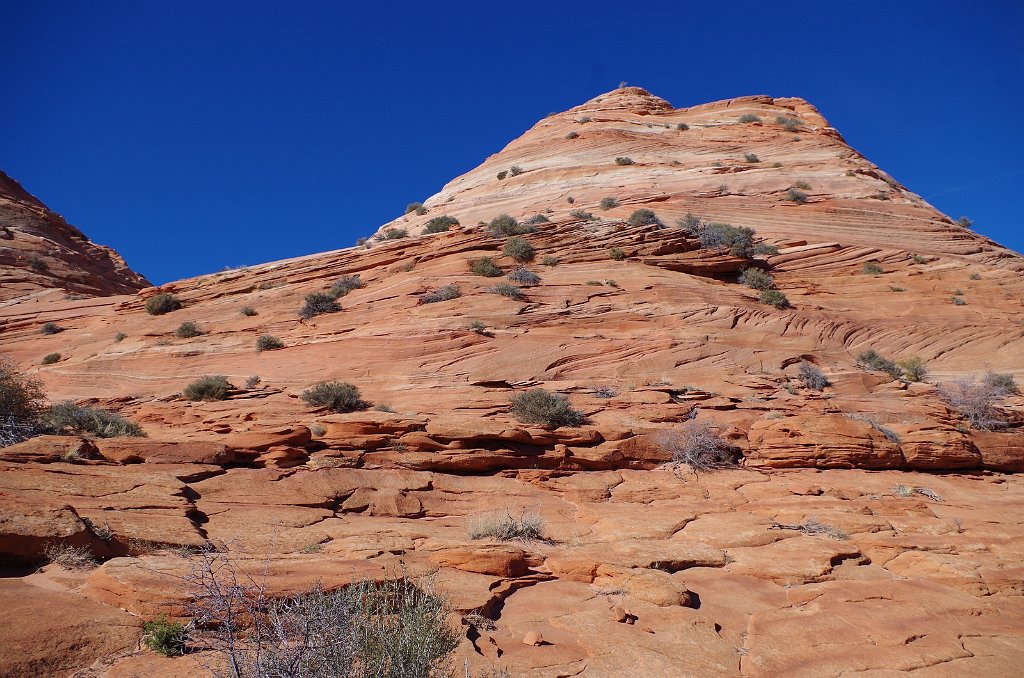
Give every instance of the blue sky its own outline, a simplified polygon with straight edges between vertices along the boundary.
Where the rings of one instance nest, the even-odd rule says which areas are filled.
[[[478,2],[397,3],[281,2],[0,2],[0,58],[4,65],[3,104],[0,108],[0,167],[97,242],[119,249],[132,267],[158,283],[220,269],[347,246],[495,152],[546,114],[576,105],[625,81],[644,87],[679,107],[748,94],[803,97],[817,106],[853,146],[950,216],[969,215],[978,231],[1018,251],[1024,250],[1019,201],[1024,172],[1024,3],[1018,1],[802,3],[741,2]]]

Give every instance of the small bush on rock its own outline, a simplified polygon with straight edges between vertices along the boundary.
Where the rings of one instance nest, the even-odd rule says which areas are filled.
[[[326,408],[334,412],[343,413],[366,409],[370,405],[362,400],[359,389],[350,383],[333,381],[319,383],[302,393],[303,400],[313,406]]]
[[[1000,428],[1006,425],[1005,418],[997,406],[1011,392],[997,380],[991,380],[984,378],[971,377],[958,379],[942,385],[939,390],[940,396],[974,428],[988,430]]]
[[[145,304],[145,309],[148,314],[153,315],[162,315],[182,308],[182,303],[175,295],[167,293],[160,293],[147,300]]]
[[[299,312],[299,316],[304,319],[309,319],[319,315],[341,311],[341,307],[330,294],[319,292],[306,294],[304,305]]]
[[[911,382],[919,382],[923,381],[928,372],[925,361],[918,356],[913,356],[911,358],[899,361],[898,364],[902,371],[904,379]]]
[[[30,437],[35,431],[37,418],[43,407],[44,395],[40,382],[22,373],[11,359],[5,356],[0,356],[0,447],[14,444]]]
[[[187,385],[183,391],[184,397],[191,401],[213,401],[226,399],[232,386],[225,376],[217,375],[206,375]]]
[[[490,292],[496,294],[515,300],[522,300],[524,296],[522,289],[516,285],[508,283],[500,283],[487,290]]]
[[[602,209],[606,210],[614,208],[619,206],[617,199],[609,196],[602,199],[599,204]]]
[[[893,361],[881,355],[873,349],[869,349],[857,355],[857,364],[860,368],[871,371],[880,371],[889,374],[892,378],[897,379],[902,376],[902,371],[898,365]]]
[[[259,336],[256,342],[256,351],[259,352],[277,350],[285,348],[285,344],[280,339],[273,335],[268,334],[264,334]]]
[[[115,413],[103,409],[78,405],[71,401],[63,401],[54,404],[44,410],[40,417],[40,427],[46,432],[57,435],[68,435],[87,434],[102,438],[127,437],[144,437],[145,433],[139,425]]]
[[[539,284],[541,280],[540,276],[525,268],[521,267],[512,271],[507,277],[511,281],[523,285],[530,286]]]
[[[702,247],[712,249],[728,249],[732,255],[742,257],[750,257],[753,253],[753,242],[755,230],[745,227],[737,227],[723,223],[712,222],[699,224],[697,233]]]
[[[631,158],[627,156],[622,156],[615,159],[616,164],[622,166],[627,166],[636,164]]]
[[[502,214],[492,220],[488,225],[488,230],[493,236],[500,237],[505,237],[528,234],[537,230],[532,226],[524,224],[520,224],[516,219],[507,214]]]
[[[442,215],[433,218],[428,221],[425,226],[424,233],[431,234],[449,231],[451,227],[459,225],[459,221],[454,217],[446,215]]]
[[[184,321],[175,331],[175,336],[179,338],[191,338],[199,336],[203,334],[198,325],[192,321]]]
[[[149,648],[158,653],[168,657],[182,655],[185,648],[186,631],[185,626],[177,622],[170,622],[165,613],[154,620],[143,622],[143,640]]]
[[[503,255],[508,256],[521,263],[531,261],[535,255],[535,249],[528,241],[521,237],[511,237],[506,242],[502,251]]]
[[[42,334],[47,335],[53,335],[65,331],[66,328],[63,327],[54,322],[47,322],[42,325],[40,330]]]
[[[569,427],[582,425],[586,419],[582,413],[572,408],[568,398],[563,395],[549,392],[540,388],[536,388],[515,395],[512,399],[512,414],[518,421],[525,423],[556,427],[568,426]]]
[[[48,561],[70,570],[89,570],[98,566],[98,562],[89,550],[83,547],[78,547],[68,544],[59,544],[49,543],[44,548],[44,555]]]
[[[706,471],[734,463],[735,456],[732,446],[719,435],[716,423],[706,420],[690,419],[677,429],[660,434],[658,440],[663,449],[671,453],[673,462],[687,465],[695,472]]]
[[[790,304],[787,297],[779,290],[770,289],[760,291],[759,299],[760,303],[772,306],[778,309],[783,309],[788,308]]]
[[[452,300],[461,296],[461,292],[458,286],[454,284],[449,284],[432,291],[422,294],[419,298],[418,303],[423,304],[435,303]]]
[[[625,252],[620,248],[614,247],[609,250],[609,257],[614,260],[618,261],[625,260],[626,256]]]
[[[758,268],[748,268],[741,273],[739,280],[741,283],[758,290],[766,290],[773,289],[775,285],[773,277],[764,271]]]
[[[634,211],[627,220],[628,225],[636,227],[651,225],[657,225],[661,227],[662,223],[653,210],[642,208]]]
[[[530,511],[523,511],[519,517],[514,516],[508,511],[496,511],[479,515],[469,520],[467,524],[467,535],[473,540],[492,538],[504,541],[523,540],[521,541],[539,540],[543,538],[544,519],[538,514]]]
[[[799,370],[799,376],[805,387],[817,391],[821,391],[829,385],[829,381],[823,371],[813,364],[804,360],[800,365]]]
[[[41,361],[41,364],[48,365],[56,363],[60,361],[61,357],[60,353],[55,352],[45,355]]]
[[[326,294],[332,299],[337,299],[345,296],[354,290],[363,288],[367,285],[361,279],[358,273],[353,275],[344,275],[333,284],[328,290]]]
[[[503,271],[494,261],[492,257],[482,257],[470,261],[470,269],[476,275],[484,277],[498,277],[502,275]]]

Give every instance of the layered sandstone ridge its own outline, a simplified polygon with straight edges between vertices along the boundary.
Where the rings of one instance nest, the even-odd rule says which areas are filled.
[[[39,291],[56,288],[72,295],[102,296],[132,293],[149,285],[145,278],[131,270],[119,254],[113,249],[92,243],[84,234],[27,192],[17,181],[0,171],[0,303],[28,296]]]
[[[104,563],[86,574],[54,567],[0,581],[0,595],[25,622],[0,631],[0,646],[19,648],[0,668],[13,675],[65,675],[93,664],[89,676],[204,676],[204,655],[165,660],[135,647],[138,624],[161,613],[183,614],[184,548],[228,543],[243,573],[263,573],[278,594],[405,571],[433,577],[459,613],[458,667],[504,666],[515,676],[898,676],[1012,675],[1024,658],[1023,547],[1024,397],[1009,397],[999,406],[1008,426],[996,432],[969,428],[938,396],[939,383],[992,370],[1024,377],[1024,259],[951,222],[850,149],[814,108],[802,100],[750,97],[679,110],[639,89],[626,87],[549,118],[426,201],[426,215],[409,214],[382,228],[408,228],[410,237],[193,278],[114,297],[70,298],[62,289],[38,290],[0,305],[0,350],[42,380],[50,397],[102,405],[140,422],[149,438],[84,441],[74,437],[41,437],[0,450],[0,554],[31,562],[52,542],[86,546]],[[488,291],[504,279],[473,276],[468,262],[489,255],[508,273],[518,264],[501,253],[505,241],[478,225],[502,213],[548,218],[526,237],[538,253],[528,267],[542,278],[517,301]],[[702,474],[671,468],[662,436],[692,418],[710,421],[742,454],[739,468]],[[751,228],[780,251],[748,260],[706,248],[674,223],[687,213]],[[565,394],[588,420],[574,429],[522,425],[509,412],[513,394],[537,386]],[[470,540],[466,523],[493,509],[537,512],[546,520],[545,541]],[[354,383],[375,409],[339,415],[306,405],[300,394],[313,383],[336,379]],[[919,355],[931,370],[924,381],[908,384],[855,366],[857,354],[870,347],[896,360]],[[356,273],[366,285],[340,298],[341,311],[300,320],[303,297]],[[736,276],[750,265],[769,270],[792,306],[767,307]],[[235,387],[223,402],[187,402],[182,387],[203,374],[224,374]],[[185,307],[163,316],[147,315],[144,302],[160,290],[178,295]],[[831,382],[822,392],[804,388],[796,374],[802,360],[818,365]],[[426,220],[447,213],[462,224],[443,234],[420,234]],[[625,223],[637,207],[652,208],[667,227]],[[424,305],[421,295],[446,285],[459,286],[459,298]],[[811,185],[806,205],[781,197],[799,181]],[[173,332],[184,320],[197,323],[203,335],[179,339]],[[256,339],[267,333],[286,347],[257,354]],[[796,132],[775,121],[778,115],[797,119]],[[621,206],[601,210],[603,197],[615,197]],[[65,330],[41,335],[47,321]]]

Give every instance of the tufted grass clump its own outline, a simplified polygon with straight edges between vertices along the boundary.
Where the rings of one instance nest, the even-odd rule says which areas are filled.
[[[277,350],[285,348],[285,344],[276,336],[268,334],[263,334],[257,338],[256,345],[256,351],[259,352]]]
[[[498,237],[507,237],[531,233],[537,230],[532,225],[526,224],[522,224],[508,214],[503,214],[496,217],[489,222],[487,228],[491,235]]]
[[[663,224],[654,211],[646,208],[642,208],[634,211],[627,220],[628,225],[635,227],[653,225],[662,226]]]
[[[613,247],[608,250],[609,257],[616,261],[621,261],[626,259],[626,254],[622,249],[617,247]]]
[[[541,388],[536,388],[514,395],[512,399],[512,414],[519,421],[523,423],[555,427],[572,427],[582,425],[586,420],[585,415],[572,407],[568,398],[561,394],[549,392]]]
[[[780,115],[776,117],[776,123],[781,125],[789,131],[794,132],[798,129],[800,122],[795,118]]]
[[[319,315],[341,311],[341,307],[329,293],[315,292],[306,295],[303,306],[299,311],[299,316],[304,319],[309,319]]]
[[[425,304],[436,303],[455,299],[461,297],[461,290],[456,284],[447,284],[435,290],[429,291],[419,296],[418,304]]]
[[[619,156],[621,157],[616,157],[615,162],[617,165],[624,166],[634,165],[635,163],[630,157],[626,156]]]
[[[791,187],[787,191],[784,197],[786,200],[798,204],[805,204],[808,199],[808,195],[803,191],[795,187]]]
[[[805,387],[817,391],[821,391],[830,384],[828,379],[822,370],[813,364],[807,361],[801,361],[798,374]]]
[[[523,263],[533,260],[535,253],[535,249],[528,241],[521,237],[516,236],[508,239],[505,243],[502,252],[504,256],[508,256],[514,259],[518,262]]]
[[[787,309],[790,305],[788,298],[781,291],[773,289],[766,290],[762,290],[759,295],[759,302],[766,305],[772,306],[778,309]]]
[[[596,219],[595,215],[582,209],[571,210],[570,214],[573,218],[580,219],[586,221],[592,221]]]
[[[487,291],[511,299],[519,301],[525,299],[523,291],[519,286],[508,283],[499,283],[491,288]]]
[[[411,213],[414,213],[418,215],[423,215],[427,213],[427,208],[420,202],[417,201],[410,203],[406,206],[405,213],[407,215]]]
[[[531,286],[539,284],[541,280],[540,276],[524,267],[520,267],[513,270],[507,277],[511,281],[520,284],[520,285]]]
[[[87,434],[102,438],[127,437],[146,437],[140,426],[116,413],[104,409],[78,405],[71,401],[60,401],[45,409],[40,416],[39,423],[42,430],[55,435],[68,435]]]
[[[741,123],[748,123],[761,122],[761,118],[757,115],[748,113],[740,116],[738,120]]]
[[[472,259],[469,263],[470,269],[474,275],[485,277],[498,277],[503,274],[503,270],[497,265],[492,257],[480,257],[482,258]]]
[[[606,210],[614,208],[619,206],[619,203],[615,197],[607,196],[609,197],[602,198],[599,204],[600,208]]]
[[[877,262],[869,261],[863,264],[862,270],[864,274],[871,275],[878,275],[884,273],[884,270]]]
[[[922,382],[928,373],[928,369],[924,360],[918,356],[914,356],[910,358],[898,361],[898,365],[902,371],[902,377],[905,381],[914,382]]]
[[[194,401],[214,401],[223,400],[228,397],[230,391],[233,387],[224,375],[204,375],[199,379],[187,385],[182,393],[187,400]]]
[[[174,333],[177,338],[192,338],[203,335],[203,333],[197,324],[192,321],[184,321],[179,326]]]
[[[516,540],[527,541],[543,539],[544,520],[538,513],[525,510],[518,517],[513,515],[508,511],[495,511],[481,514],[470,519],[467,523],[467,535],[473,540],[492,538],[502,541],[512,541]]]
[[[183,655],[185,650],[186,632],[185,626],[178,622],[171,622],[165,613],[153,620],[144,622],[143,627],[143,642],[152,650],[167,657]]]
[[[91,551],[83,547],[79,547],[69,544],[48,543],[44,547],[43,552],[47,561],[58,565],[69,570],[89,570],[97,567],[98,563]]]
[[[43,365],[48,365],[53,364],[59,362],[62,356],[59,352],[55,352],[46,355],[42,358],[41,363]]]
[[[451,227],[460,225],[458,219],[448,215],[443,215],[434,217],[427,222],[424,231],[427,234],[431,234],[443,232],[447,232]]]
[[[325,408],[337,413],[346,413],[366,409],[370,404],[361,399],[360,390],[355,386],[346,382],[331,381],[319,383],[304,391],[301,396],[304,401],[313,406]]]
[[[145,306],[146,312],[151,315],[162,315],[182,308],[182,303],[175,295],[167,293],[159,293],[146,301]]]
[[[893,361],[877,352],[873,349],[869,349],[860,353],[857,357],[856,362],[857,366],[864,370],[884,372],[888,374],[894,379],[900,378],[903,374],[901,368]]]
[[[551,221],[543,214],[539,213],[527,219],[524,223],[528,226],[538,226],[542,224],[549,223]]]
[[[753,289],[762,290],[769,290],[775,288],[775,282],[773,277],[766,272],[758,268],[747,268],[741,274],[739,278],[739,282]]]

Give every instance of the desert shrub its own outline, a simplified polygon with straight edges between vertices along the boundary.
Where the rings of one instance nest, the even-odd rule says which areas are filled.
[[[586,419],[583,413],[573,409],[568,398],[562,394],[552,393],[540,388],[536,388],[514,395],[512,399],[512,414],[518,421],[525,423],[556,427],[582,425]]]
[[[257,338],[256,345],[256,351],[259,352],[277,350],[285,348],[285,344],[276,336],[268,334],[263,334]]]
[[[602,209],[606,210],[614,208],[619,206],[617,199],[609,196],[609,197],[602,198],[599,204]]]
[[[954,296],[950,298],[954,305],[961,306],[968,304],[964,299],[958,296]]]
[[[871,371],[880,371],[888,374],[895,379],[902,377],[902,371],[898,365],[893,361],[881,355],[873,349],[869,349],[857,355],[857,366],[863,369]]]
[[[603,399],[609,399],[618,395],[618,391],[609,386],[595,386],[590,389],[591,395],[596,398]]]
[[[523,285],[530,286],[539,284],[541,280],[540,276],[533,272],[523,267],[519,267],[512,271],[507,277],[511,281]]]
[[[367,285],[361,279],[359,274],[344,275],[335,282],[328,290],[326,294],[332,299],[337,299],[345,296],[354,290],[363,288]]]
[[[256,311],[253,307],[249,306],[245,306],[239,311],[243,316],[250,317],[257,315]]]
[[[451,227],[459,225],[458,219],[454,217],[446,215],[441,215],[428,220],[424,229],[424,233],[430,234],[444,232],[448,231]]]
[[[470,269],[473,274],[484,277],[498,277],[502,275],[503,271],[494,261],[492,257],[480,257],[482,258],[473,259],[469,261]]]
[[[86,570],[96,568],[99,563],[88,549],[67,544],[61,544],[49,543],[44,546],[44,555],[48,562],[54,563],[66,569],[75,570]]]
[[[502,214],[492,220],[488,225],[488,230],[493,236],[500,237],[506,237],[526,234],[534,232],[535,228],[525,224],[521,224],[514,218],[507,214]]]
[[[703,222],[698,227],[697,234],[700,241],[701,247],[713,249],[728,249],[733,256],[750,257],[753,252],[753,241],[755,230],[745,227],[735,227],[725,223]]]
[[[404,238],[408,236],[408,230],[404,228],[390,228],[374,236],[378,240],[396,240]]]
[[[396,411],[391,407],[385,404],[379,404],[373,407],[375,411],[387,413],[395,413]]]
[[[524,223],[529,226],[537,226],[541,224],[550,223],[550,220],[543,214],[538,213],[531,217],[527,219]]]
[[[33,256],[29,258],[29,264],[32,269],[37,272],[44,273],[49,271],[49,264],[45,261],[37,256]]]
[[[423,204],[419,202],[412,202],[407,205],[405,210],[405,214],[409,214],[414,212],[418,214],[426,213]],[[424,210],[424,212],[421,213],[420,210]]]
[[[40,413],[39,424],[42,431],[58,435],[90,434],[102,438],[125,437],[144,437],[145,433],[139,425],[115,413],[99,408],[78,405],[71,401],[61,401],[48,407]]]
[[[756,154],[752,153],[745,153],[744,158],[747,163],[760,163],[760,158]]]
[[[61,353],[55,352],[46,355],[41,359],[41,364],[46,365],[57,363],[62,358]]]
[[[254,375],[247,378],[245,382],[245,388],[249,389],[253,389],[257,387],[261,383],[262,379],[258,375]]]
[[[757,115],[748,113],[740,116],[738,120],[741,123],[747,123],[760,122],[761,118]]]
[[[982,278],[981,274],[975,272],[970,274],[970,279],[973,280],[981,280]]]
[[[955,296],[961,296],[965,293],[961,290],[959,289],[955,289],[952,294]]]
[[[905,292],[906,288],[899,286],[890,286],[889,289],[894,292]]]
[[[574,204],[575,200],[576,199],[572,196],[567,196],[566,200],[569,205]]]
[[[357,387],[349,383],[333,381],[319,383],[302,393],[302,399],[312,406],[321,407],[340,413],[351,412],[365,409],[370,405],[361,399],[361,394]]]
[[[766,272],[758,268],[747,268],[741,274],[739,278],[739,282],[757,290],[768,290],[774,288],[775,284],[772,276]]]
[[[966,216],[961,216],[956,223],[961,227],[967,229],[971,229],[973,225],[973,221]]]
[[[617,165],[623,166],[634,165],[634,161],[628,156],[619,156],[621,157],[616,157],[615,161]]]
[[[508,239],[505,243],[502,251],[503,255],[508,256],[521,263],[531,261],[535,255],[535,250],[531,244],[523,238],[516,236]]]
[[[22,373],[11,359],[5,356],[0,356],[0,448],[19,442],[34,434],[38,416],[43,407],[44,395],[40,382]]]
[[[939,390],[940,396],[974,428],[987,430],[999,428],[1005,425],[1005,419],[998,408],[999,403],[1010,393],[1002,379],[990,379],[986,376],[980,379],[976,377],[961,378],[940,386]]]
[[[203,334],[198,325],[192,321],[186,321],[181,323],[174,333],[177,338],[191,338],[199,336]]]
[[[419,304],[425,304],[436,303],[455,299],[461,296],[461,292],[458,286],[454,284],[449,284],[423,294],[419,298]]]
[[[864,274],[875,275],[882,274],[884,271],[882,267],[876,262],[869,262],[864,262],[862,269]]]
[[[592,118],[589,116],[583,116],[578,119],[579,124],[584,124],[588,123],[592,121]]]
[[[508,174],[507,170],[503,170],[498,172],[496,176],[498,180],[503,180],[508,177],[507,176]]]
[[[163,614],[154,620],[143,622],[143,641],[149,648],[158,653],[168,657],[182,655],[185,649],[186,631],[185,626],[177,622],[170,622],[167,615]]]
[[[371,248],[371,243],[369,238],[364,236],[357,238],[356,242],[356,246],[360,247]]]
[[[779,253],[779,248],[776,246],[761,242],[763,243],[756,243],[750,251],[751,255],[775,255]]]
[[[903,377],[906,381],[915,382],[923,381],[928,372],[925,361],[918,356],[914,356],[910,358],[900,361],[896,364],[901,368]]]
[[[681,131],[685,131],[689,129],[689,125],[685,123],[679,123],[676,125],[676,129]]]
[[[226,399],[232,387],[225,376],[219,375],[204,375],[199,379],[187,385],[182,392],[185,398],[191,401],[213,401]]]
[[[167,293],[159,293],[146,301],[145,306],[146,312],[151,315],[162,315],[182,308],[182,303],[175,295]]]
[[[661,226],[662,222],[652,210],[643,208],[634,211],[626,221],[631,226],[639,226],[656,225]]]
[[[818,391],[822,390],[829,385],[829,381],[823,371],[813,364],[806,361],[802,361],[799,367],[799,376],[805,387]]]
[[[915,264],[922,264],[927,263],[928,259],[926,257],[919,255],[913,255],[912,260]]]
[[[808,195],[804,192],[794,187],[790,187],[786,193],[785,198],[787,200],[799,204],[805,204],[808,199]]]
[[[552,267],[557,266],[559,262],[558,258],[551,255],[546,255],[542,258],[541,263],[542,265]]]
[[[690,419],[677,429],[664,432],[658,436],[658,444],[665,450],[671,453],[673,462],[688,465],[694,472],[705,471],[734,463],[734,451],[731,445],[718,434],[716,424],[708,420]]]
[[[772,306],[778,309],[784,309],[790,306],[788,299],[781,291],[773,289],[766,290],[762,290],[759,295],[759,302],[763,304]]]
[[[524,296],[522,289],[516,285],[508,283],[500,283],[487,290],[490,292],[496,294],[515,300],[522,300]]]
[[[467,323],[467,329],[474,332],[478,334],[482,334],[486,329],[486,325],[482,321],[476,320],[472,320]]]
[[[341,311],[341,307],[330,294],[319,292],[315,292],[306,295],[303,306],[299,311],[299,316],[304,319],[309,319],[319,315]]]
[[[793,118],[784,116],[776,116],[776,122],[784,127],[789,131],[793,132],[797,130],[799,125],[799,121]]]
[[[612,247],[608,252],[610,258],[614,260],[618,261],[625,260],[626,256],[625,252],[620,248],[616,247]]]
[[[676,225],[686,232],[693,235],[698,235],[703,223],[701,218],[691,213],[687,213],[685,216],[677,220]]]
[[[620,288],[620,286],[615,280],[609,279],[605,280],[605,284],[611,287],[616,288]]]
[[[517,176],[523,173],[524,171],[520,166],[514,165],[509,169],[509,173],[511,177]]]
[[[42,325],[40,330],[42,334],[47,335],[53,335],[65,331],[66,328],[63,327],[54,322],[47,322]]]
[[[570,216],[579,219],[587,221],[591,221],[597,219],[593,214],[582,209],[577,209],[570,212]]]
[[[803,181],[798,181],[793,184],[795,188],[807,191],[811,190],[811,186],[807,182]]]
[[[1008,395],[1013,394],[1018,394],[1019,390],[1013,375],[1009,373],[995,373],[989,372],[984,375],[983,380],[985,384],[991,388]]]
[[[125,333],[121,332],[117,332],[114,337],[114,342],[119,343],[124,340],[127,336]]]
[[[571,131],[565,135],[565,139],[571,140],[579,137],[578,133],[574,131]]]
[[[544,520],[538,513],[525,510],[518,517],[513,515],[508,511],[495,511],[481,514],[471,518],[467,523],[467,535],[473,540],[492,538],[504,541],[522,540],[526,541],[543,539]]]

